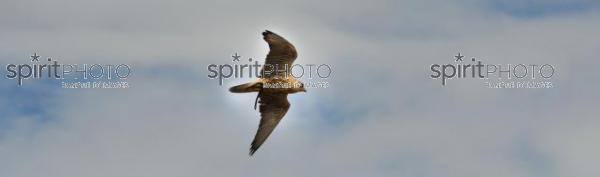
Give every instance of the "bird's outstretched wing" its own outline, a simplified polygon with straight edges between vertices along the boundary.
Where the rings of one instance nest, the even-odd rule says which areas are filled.
[[[267,55],[266,60],[261,72],[263,74],[263,78],[269,78],[275,76],[275,75],[282,76],[281,74],[291,74],[291,68],[294,61],[297,57],[297,52],[294,46],[284,38],[270,31],[266,30],[266,31],[262,33],[264,40],[268,43],[270,50]],[[287,71],[287,73],[283,72]]]
[[[259,126],[256,134],[254,139],[251,144],[250,155],[253,155],[269,136],[286,113],[289,109],[290,105],[287,99],[287,93],[265,93],[260,95],[260,108],[261,118]]]

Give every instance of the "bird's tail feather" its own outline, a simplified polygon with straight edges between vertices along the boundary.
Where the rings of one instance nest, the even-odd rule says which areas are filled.
[[[249,82],[251,83],[247,83],[231,87],[229,90],[230,92],[235,93],[243,93],[254,92],[258,92],[261,90],[262,84],[257,82]]]

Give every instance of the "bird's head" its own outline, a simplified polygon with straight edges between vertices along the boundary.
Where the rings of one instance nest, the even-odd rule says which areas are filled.
[[[306,92],[306,87],[305,89],[304,84],[300,84],[300,91],[305,92]]]
[[[290,92],[288,93],[290,93],[307,92],[305,87],[304,83],[302,83],[298,81],[293,83],[292,83],[290,88],[289,89]]]
[[[298,89],[299,91],[303,92],[307,92],[305,87],[304,83],[301,83]]]

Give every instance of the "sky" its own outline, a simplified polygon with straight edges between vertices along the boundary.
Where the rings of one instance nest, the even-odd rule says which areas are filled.
[[[172,1],[108,0],[104,1],[44,0],[2,0],[0,4],[0,63],[3,76],[0,81],[0,177],[92,177],[97,176],[136,177],[169,176],[178,177],[201,176],[308,176],[481,177],[553,177],[600,176],[597,161],[600,157],[600,123],[598,106],[600,38],[600,2],[589,0],[549,0],[501,1],[497,0],[353,1],[257,1],[253,2],[176,0]],[[310,88],[307,92],[290,95],[291,109],[266,142],[251,158],[247,152],[259,122],[259,113],[253,109],[254,95],[228,93],[228,87],[249,81],[249,78],[227,79],[221,87],[216,80],[207,78],[209,64],[233,64],[230,56],[237,52],[244,58],[251,57],[262,61],[269,50],[260,33],[265,30],[270,30],[283,36],[295,45],[298,51],[297,63],[321,63],[333,66],[328,88]],[[23,86],[6,77],[6,65],[28,63],[34,52],[45,58],[50,57],[63,63],[128,64],[133,70],[127,81],[132,87],[124,89],[61,89],[60,80],[51,79],[25,80]],[[452,79],[443,87],[439,79],[431,79],[430,65],[453,63],[458,52],[468,58],[475,57],[490,64],[552,64],[556,69],[550,80],[555,87],[535,89],[486,89],[480,79]]]

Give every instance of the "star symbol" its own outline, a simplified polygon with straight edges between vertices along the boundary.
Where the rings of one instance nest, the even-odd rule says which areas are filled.
[[[465,57],[460,54],[460,51],[456,57],[455,55],[456,60],[454,61],[463,61],[462,58]]]
[[[39,59],[37,59],[41,56],[37,55],[37,53],[33,53],[35,54],[31,56],[33,62],[34,61],[39,61]]]
[[[236,51],[235,55],[232,55],[233,59],[234,57],[233,61],[241,61],[239,59],[241,56],[240,57]]]

